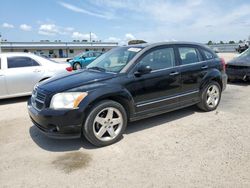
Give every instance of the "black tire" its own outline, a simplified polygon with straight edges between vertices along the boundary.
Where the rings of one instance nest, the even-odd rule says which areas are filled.
[[[73,68],[75,70],[81,69],[82,67],[80,63],[79,62],[75,62],[77,63],[74,63]]]
[[[98,103],[92,107],[87,117],[82,129],[84,137],[91,143],[96,146],[100,147],[110,145],[116,142],[122,138],[122,135],[126,128],[127,124],[127,116],[126,112],[124,108],[121,104],[111,100],[105,100]],[[120,132],[111,140],[104,141],[97,138],[96,134],[94,131],[94,126],[96,126],[96,124],[94,124],[95,118],[104,110],[108,108],[117,109],[122,117],[123,122],[120,128],[119,127]],[[108,133],[106,131],[106,133],[104,135]],[[99,125],[98,122],[97,125]],[[99,131],[101,129],[100,127]]]
[[[221,87],[218,82],[214,81],[211,81],[209,84],[204,87],[201,91],[200,99],[200,103],[197,104],[198,108],[199,108],[204,111],[207,112],[215,110],[218,106],[220,102],[221,96]],[[208,98],[208,94],[207,93],[209,88],[210,90],[211,86],[215,86],[217,87],[219,91],[219,95],[217,104],[214,106],[213,107],[209,106],[207,102]]]

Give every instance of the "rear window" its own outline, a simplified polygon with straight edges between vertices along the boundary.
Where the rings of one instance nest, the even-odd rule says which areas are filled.
[[[20,68],[24,67],[39,66],[39,64],[34,60],[28,57],[8,57],[7,60],[8,64],[8,68]]]
[[[202,50],[204,54],[206,60],[214,59],[214,55],[210,52],[206,50]]]
[[[186,47],[179,47],[179,51],[181,62],[182,66],[183,65],[199,62],[201,61],[201,57],[198,50],[196,48]]]

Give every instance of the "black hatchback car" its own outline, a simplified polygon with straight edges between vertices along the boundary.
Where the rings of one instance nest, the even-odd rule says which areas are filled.
[[[36,126],[44,133],[49,136],[57,138],[74,138],[83,136],[93,144],[97,146],[105,146],[120,140],[128,122],[150,117],[159,114],[197,104],[199,108],[205,111],[211,111],[216,109],[220,101],[221,93],[225,88],[227,79],[225,72],[225,62],[206,46],[195,43],[179,42],[169,43],[143,44],[139,45],[120,47],[115,48],[104,54],[95,60],[84,69],[73,73],[49,79],[39,84],[35,87],[31,98],[28,102],[28,108],[31,119]]]

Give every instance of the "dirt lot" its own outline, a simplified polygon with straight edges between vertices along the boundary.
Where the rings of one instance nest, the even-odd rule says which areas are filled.
[[[204,113],[193,107],[169,113],[130,124],[122,140],[114,145],[102,148],[94,148],[84,140],[53,140],[42,135],[32,124],[27,114],[26,103],[27,98],[12,99],[0,101],[0,162],[0,187],[118,187],[250,187],[250,85],[242,84],[229,85],[222,98],[221,104],[215,112]]]

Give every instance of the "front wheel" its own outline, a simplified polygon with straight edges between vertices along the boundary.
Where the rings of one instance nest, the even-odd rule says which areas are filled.
[[[109,100],[105,100],[100,102],[93,107],[90,112],[83,126],[83,134],[89,142],[96,146],[106,146],[114,143],[121,139],[122,135],[126,128],[127,124],[127,115],[125,110],[122,105],[114,101]]]
[[[215,110],[218,106],[221,98],[221,88],[218,82],[212,81],[207,86],[202,89],[201,94],[201,99],[200,104],[199,102],[197,106],[202,110],[205,111],[211,111]]]

